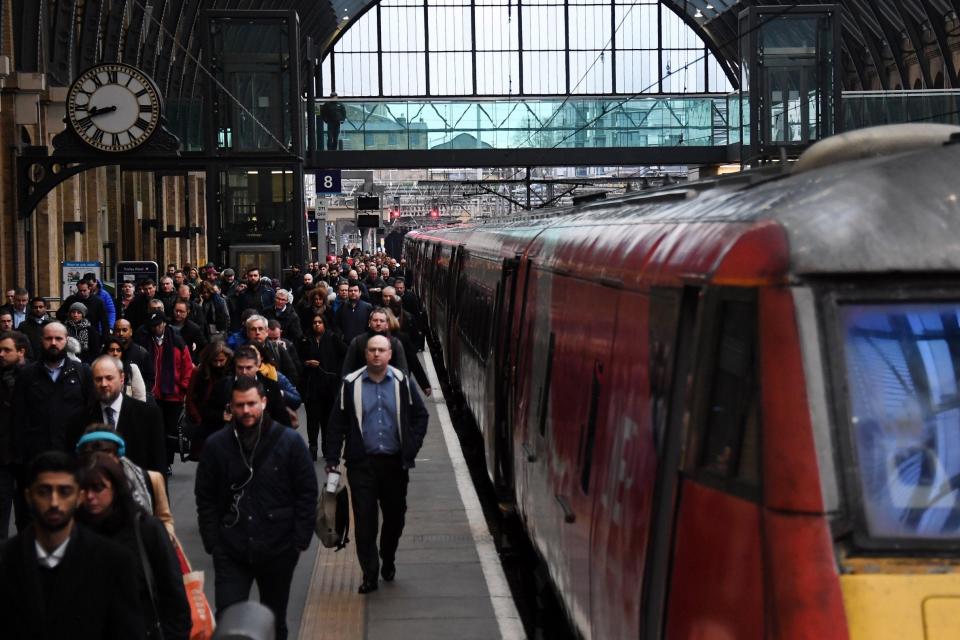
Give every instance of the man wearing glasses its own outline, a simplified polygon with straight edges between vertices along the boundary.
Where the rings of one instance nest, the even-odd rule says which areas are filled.
[[[308,548],[312,538],[318,494],[316,474],[306,444],[296,431],[274,422],[266,411],[267,400],[264,387],[255,377],[240,375],[235,379],[228,408],[232,419],[227,425],[207,438],[197,470],[195,489],[199,527],[205,550],[213,555],[215,578],[215,603],[218,614],[234,603],[248,599],[252,583],[256,580],[261,600],[275,615],[276,640],[287,639],[286,612],[292,578],[300,553]]]

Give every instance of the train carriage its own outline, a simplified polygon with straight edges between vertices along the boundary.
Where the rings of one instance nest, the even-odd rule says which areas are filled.
[[[591,204],[535,222],[469,225],[411,233],[406,241],[447,367],[483,431],[489,475],[503,496],[511,496],[578,632],[585,638],[960,638],[960,192],[955,176],[960,150],[937,129],[929,148],[770,177],[748,176]]]

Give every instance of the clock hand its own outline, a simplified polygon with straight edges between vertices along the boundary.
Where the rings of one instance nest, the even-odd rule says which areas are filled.
[[[115,105],[101,108],[92,107],[87,114],[91,117],[93,117],[107,113],[113,112],[117,110],[117,107]]]

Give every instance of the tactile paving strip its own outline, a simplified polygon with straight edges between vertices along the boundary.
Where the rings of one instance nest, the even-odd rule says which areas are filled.
[[[363,640],[365,636],[365,596],[357,593],[362,577],[352,539],[349,545],[338,552],[320,547],[317,553],[299,633],[300,640]],[[352,513],[351,514],[350,534],[354,531]]]

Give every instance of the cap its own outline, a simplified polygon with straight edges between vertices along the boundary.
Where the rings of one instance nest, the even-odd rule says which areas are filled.
[[[157,326],[161,324],[167,322],[164,314],[155,312],[149,316],[148,322],[150,326]]]
[[[226,277],[227,276],[235,276],[235,271],[231,268],[227,268],[222,271],[222,275]]]

